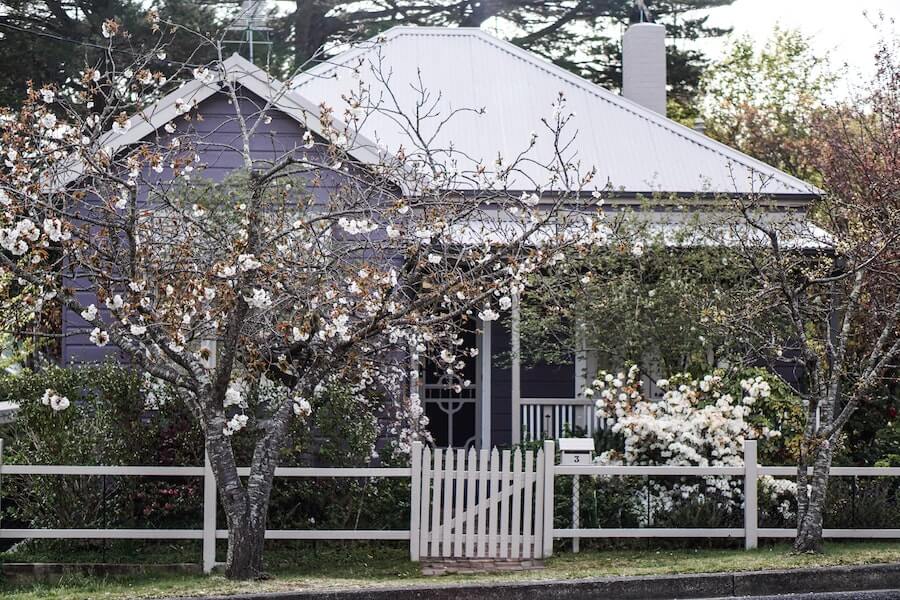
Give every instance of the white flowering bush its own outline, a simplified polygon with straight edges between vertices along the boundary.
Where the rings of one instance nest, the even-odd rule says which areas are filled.
[[[753,417],[753,407],[771,395],[771,387],[763,376],[739,380],[740,394],[734,396],[722,370],[696,378],[688,374],[679,374],[655,382],[665,392],[660,400],[647,399],[643,393],[639,368],[635,365],[617,373],[600,372],[585,393],[596,398],[596,416],[613,421],[609,429],[622,441],[620,447],[602,452],[596,460],[599,464],[705,466],[743,466],[743,440],[750,438],[771,439],[780,437],[780,432],[769,427]],[[635,500],[651,506],[651,512],[669,513],[686,501],[701,503],[709,501],[726,513],[741,507],[743,500],[742,482],[739,478],[707,476],[676,481],[658,481],[652,484],[644,497]]]

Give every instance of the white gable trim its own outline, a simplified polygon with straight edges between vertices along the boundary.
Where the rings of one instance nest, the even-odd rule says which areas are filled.
[[[109,132],[100,137],[99,147],[109,147],[114,153],[126,146],[137,143],[182,114],[179,110],[179,100],[191,105],[198,104],[222,91],[222,77],[233,83],[241,85],[267,102],[273,108],[287,115],[317,135],[323,137],[318,108],[300,95],[286,88],[283,83],[269,76],[266,72],[235,53],[223,62],[224,71],[215,81],[208,83],[195,79],[185,83],[156,102],[131,116],[133,124],[128,130],[120,133]],[[357,135],[352,152],[353,157],[363,162],[378,162],[377,146],[362,135]],[[63,187],[85,174],[85,166],[80,160],[67,167],[52,182],[53,187]],[[332,119],[339,130],[344,124],[338,119]]]

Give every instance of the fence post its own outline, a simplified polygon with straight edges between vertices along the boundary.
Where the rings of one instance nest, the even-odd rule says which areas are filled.
[[[543,504],[544,513],[542,518],[543,536],[543,548],[542,557],[546,558],[552,556],[553,546],[553,536],[554,524],[553,520],[554,512],[554,483],[555,457],[554,442],[551,440],[545,440],[543,445],[544,455],[544,479],[543,483],[544,505]]]
[[[416,441],[411,444],[411,468],[410,491],[410,559],[415,562],[420,561],[420,539],[421,535],[420,528],[422,480],[422,442]]]
[[[757,440],[744,440],[744,517],[745,549],[749,550],[757,548],[758,542],[758,471]]]
[[[580,526],[580,478],[578,475],[574,475],[572,485],[572,528],[577,530]],[[572,537],[572,553],[580,553],[580,538],[576,537]]]
[[[3,446],[4,440],[0,437],[0,529],[2,529],[2,477],[3,455]]]
[[[215,480],[208,454],[204,453],[205,458],[203,484],[204,493],[203,508],[203,526],[202,549],[203,569],[204,573],[210,573],[215,565],[216,535],[216,513],[217,491]]]

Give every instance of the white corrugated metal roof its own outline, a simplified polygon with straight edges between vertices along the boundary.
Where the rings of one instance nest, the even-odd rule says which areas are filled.
[[[554,151],[550,133],[540,120],[551,116],[553,104],[560,92],[567,97],[567,109],[575,114],[566,131],[576,136],[567,154],[578,158],[583,168],[596,167],[598,188],[608,184],[627,193],[763,193],[800,198],[821,193],[810,185],[649,110],[477,28],[394,27],[376,40],[362,43],[296,77],[291,87],[311,102],[328,104],[339,118],[347,106],[345,98],[359,88],[360,80],[369,86],[372,102],[394,109],[394,99],[404,114],[414,115],[422,97],[417,89],[424,88],[430,94],[425,105],[442,116],[421,121],[422,137],[436,136],[430,147],[455,147],[461,170],[480,162],[490,168],[498,154],[508,160],[527,148],[532,131],[539,135],[532,157],[544,163]],[[402,126],[397,119],[378,110],[365,121],[360,132],[391,150],[418,145],[410,136],[408,124]],[[537,167],[526,167],[522,177],[510,186],[529,190],[527,175],[541,183],[546,173]],[[439,129],[439,122],[453,111],[484,107],[484,113],[458,112]],[[390,77],[388,85],[379,80],[379,74]]]

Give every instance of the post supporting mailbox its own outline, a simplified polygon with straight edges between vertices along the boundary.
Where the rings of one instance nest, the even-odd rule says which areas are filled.
[[[583,465],[588,467],[592,462],[595,447],[593,438],[560,438],[559,443],[561,454],[561,465]],[[578,475],[574,475],[572,489],[572,529],[578,529],[580,525],[580,479]],[[572,551],[576,553],[580,551],[580,540],[576,537],[572,537]]]

